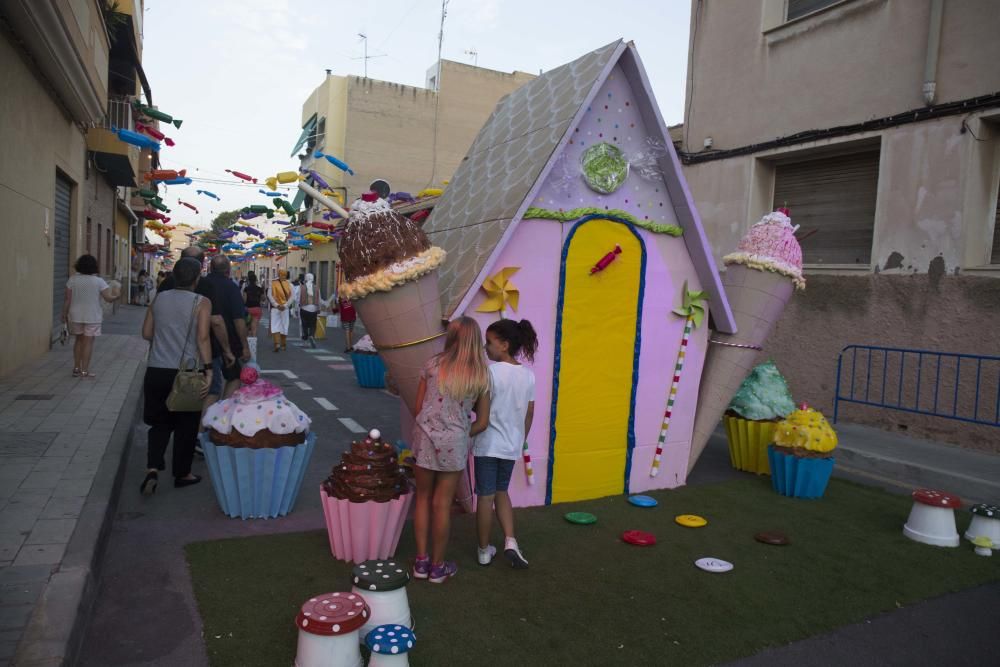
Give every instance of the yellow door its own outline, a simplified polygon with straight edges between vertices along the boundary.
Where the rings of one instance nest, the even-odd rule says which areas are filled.
[[[564,246],[560,283],[553,395],[553,412],[547,502],[565,502],[618,494],[626,491],[631,452],[634,445],[634,405],[645,258],[642,240],[628,224],[595,217],[581,221],[573,228]],[[618,245],[622,252],[604,269],[591,275],[591,268]]]

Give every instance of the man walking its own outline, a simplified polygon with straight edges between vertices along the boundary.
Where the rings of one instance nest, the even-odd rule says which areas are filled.
[[[286,350],[289,325],[289,317],[294,301],[294,288],[288,280],[288,271],[279,269],[277,279],[272,282],[268,291],[268,299],[271,305],[270,318],[270,328],[274,345],[274,351]]]
[[[246,319],[247,312],[239,288],[230,278],[231,265],[229,258],[223,255],[219,255],[212,258],[207,279],[212,286],[212,316],[221,318],[225,329],[213,342],[213,381],[215,376],[224,377],[224,382],[213,383],[206,401],[206,408],[219,399],[229,397],[239,386],[239,365],[236,360],[249,361],[250,357]]]

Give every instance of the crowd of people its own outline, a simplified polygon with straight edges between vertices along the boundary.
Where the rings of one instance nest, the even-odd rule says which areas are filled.
[[[192,470],[203,410],[238,389],[241,365],[253,362],[259,323],[265,306],[270,306],[269,325],[276,353],[286,350],[291,316],[300,317],[302,339],[314,347],[320,313],[337,313],[350,351],[356,313],[349,299],[324,299],[312,273],[304,273],[291,282],[285,269],[265,288],[251,270],[240,282],[232,279],[230,259],[222,255],[212,257],[203,276],[204,250],[189,246],[170,272],[153,279],[147,272],[140,272],[140,302],[148,304],[141,333],[151,346],[144,380],[144,421],[149,428],[146,472],[139,489],[145,495],[154,494],[166,464],[166,449],[173,438],[171,471],[175,488],[184,488],[202,481]],[[450,530],[450,511],[471,450],[475,463],[475,492],[477,496],[478,563],[488,566],[498,552],[489,540],[494,512],[504,535],[504,555],[516,569],[529,566],[515,536],[512,504],[508,492],[512,472],[533,421],[535,376],[520,360],[532,360],[539,341],[530,321],[502,319],[489,325],[484,336],[476,320],[461,316],[447,326],[444,350],[427,362],[421,373],[412,443],[416,455],[414,525],[417,552],[413,576],[439,584],[457,573],[457,565],[445,559]],[[93,378],[90,363],[95,338],[100,335],[102,318],[101,300],[114,301],[118,291],[99,277],[96,258],[85,254],[76,262],[76,272],[67,285],[62,321],[75,337],[73,376]]]
[[[171,473],[177,489],[199,483],[201,478],[191,472],[194,455],[202,453],[198,441],[201,414],[210,404],[230,396],[238,388],[241,367],[254,362],[259,324],[265,307],[270,305],[270,327],[276,351],[286,350],[290,316],[300,319],[302,339],[314,347],[319,315],[328,312],[339,313],[351,328],[356,317],[349,301],[325,300],[312,274],[304,273],[291,283],[283,269],[269,286],[261,286],[253,270],[237,282],[232,276],[230,259],[222,255],[210,258],[207,274],[203,275],[204,250],[196,246],[184,249],[171,271],[159,271],[156,276],[142,269],[136,278],[138,303],[147,307],[141,335],[151,343],[144,381],[144,421],[149,428],[147,468],[139,490],[147,496],[156,492],[160,473],[166,469],[165,454],[172,437]],[[98,276],[98,260],[89,254],[81,256],[75,264],[76,272],[67,283],[62,315],[65,334],[74,336],[73,377],[94,378],[90,365],[96,338],[100,336],[103,316],[101,301],[112,302],[120,297],[120,288]],[[196,395],[185,403],[177,398],[185,392]],[[348,350],[353,339],[347,332]]]

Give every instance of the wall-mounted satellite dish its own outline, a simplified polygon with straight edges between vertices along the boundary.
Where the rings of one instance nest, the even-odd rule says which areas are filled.
[[[385,199],[391,194],[391,186],[385,179],[376,179],[369,185],[369,190],[375,192],[381,199]]]

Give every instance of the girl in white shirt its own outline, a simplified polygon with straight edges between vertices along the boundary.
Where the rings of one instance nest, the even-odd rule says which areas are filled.
[[[486,332],[486,353],[490,360],[497,362],[490,366],[491,390],[491,405],[488,428],[476,440],[474,446],[479,550],[478,557],[480,565],[489,565],[497,551],[489,542],[494,507],[505,538],[504,553],[514,568],[528,568],[528,562],[520,550],[514,535],[513,511],[508,489],[515,461],[520,457],[533,420],[535,379],[532,371],[521,364],[518,357],[532,361],[538,344],[536,332],[528,320],[515,321],[502,319],[490,325]]]
[[[83,254],[74,265],[76,272],[67,282],[61,320],[69,333],[75,336],[73,377],[94,378],[95,374],[89,371],[95,338],[101,335],[101,326],[103,318],[101,300],[112,302],[119,297],[117,286],[110,285],[98,275],[98,264],[96,258],[88,254]]]

